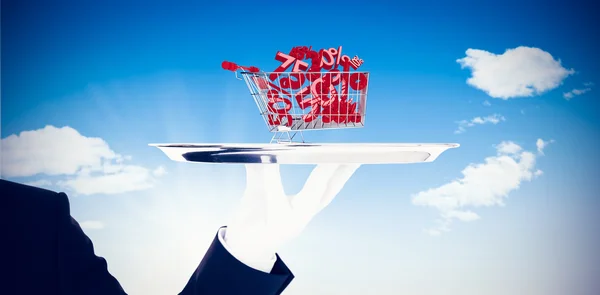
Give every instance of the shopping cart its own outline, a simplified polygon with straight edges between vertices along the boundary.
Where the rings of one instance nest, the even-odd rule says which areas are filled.
[[[334,129],[359,128],[365,126],[366,104],[369,76],[369,72],[342,72],[335,70],[327,72],[262,72],[258,68],[239,66],[230,62],[223,62],[223,68],[235,72],[237,79],[245,81],[262,117],[270,132],[274,133],[270,143],[281,143],[304,142],[303,131]]]

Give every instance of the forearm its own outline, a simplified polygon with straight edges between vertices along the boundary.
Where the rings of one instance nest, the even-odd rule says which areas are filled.
[[[189,295],[212,294],[216,295],[243,294],[248,295],[279,294],[284,290],[294,277],[292,273],[282,261],[276,256],[274,264],[272,264],[270,272],[265,272],[257,269],[249,265],[237,258],[225,248],[224,237],[225,231],[223,227],[213,241],[209,249],[180,295]],[[267,263],[263,261],[257,265],[250,263],[258,268],[263,267],[268,267]]]
[[[225,227],[219,229],[218,238],[225,249],[234,257],[241,262],[250,267],[269,274],[277,260],[277,256],[273,253],[265,252],[264,255],[260,249],[247,249],[252,247],[249,245],[246,246],[235,241],[227,238],[227,228]]]
[[[92,241],[87,237],[77,222],[71,217],[68,207],[68,200],[63,193],[66,200],[63,205],[63,209],[60,217],[60,223],[58,243],[59,273],[61,289],[63,294],[112,295],[122,295],[126,294],[116,279],[109,273],[106,260],[95,255]]]

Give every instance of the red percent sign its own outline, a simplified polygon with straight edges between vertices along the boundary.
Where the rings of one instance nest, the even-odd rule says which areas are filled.
[[[364,73],[348,73],[351,68],[355,70],[362,65],[363,61],[356,56],[352,60],[346,55],[342,55],[342,47],[337,48],[323,49],[317,52],[306,46],[292,48],[289,54],[278,52],[274,58],[282,64],[269,75],[269,81],[257,81],[261,88],[269,89],[267,96],[269,101],[268,109],[271,113],[268,121],[270,125],[284,125],[288,127],[292,125],[292,117],[289,113],[292,107],[292,99],[295,99],[301,109],[311,108],[310,112],[302,116],[302,120],[307,123],[311,122],[321,116],[323,123],[338,123],[361,122],[361,115],[356,111],[358,103],[348,99],[348,87],[358,91],[366,90],[368,79]],[[280,78],[280,74],[291,68],[292,73]],[[284,89],[299,90],[294,96]],[[273,83],[279,78],[280,87]],[[342,93],[338,93],[336,88],[339,84]],[[311,60],[311,65],[305,62],[302,60]],[[300,89],[306,82],[310,82],[304,88]],[[344,73],[340,72],[339,66]]]

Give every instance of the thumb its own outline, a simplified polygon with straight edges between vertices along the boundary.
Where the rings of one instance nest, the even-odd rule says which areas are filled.
[[[335,171],[330,177],[323,193],[321,199],[319,210],[321,210],[330,204],[331,202],[343,188],[347,182],[355,172],[361,165],[359,164],[344,164],[339,166]]]
[[[302,190],[293,200],[293,206],[302,210],[310,210],[316,213],[328,205],[341,189],[347,181],[360,166],[360,164],[321,164],[316,166],[311,173]]]

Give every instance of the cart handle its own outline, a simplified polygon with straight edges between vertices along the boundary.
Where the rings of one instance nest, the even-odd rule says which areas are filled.
[[[237,79],[242,80],[242,79],[238,77],[237,71],[240,70],[244,70],[252,73],[256,73],[260,72],[260,69],[256,67],[252,66],[249,67],[243,66],[238,65],[232,62],[227,61],[223,61],[222,64],[222,68],[226,70],[232,71],[236,73],[236,77]]]

